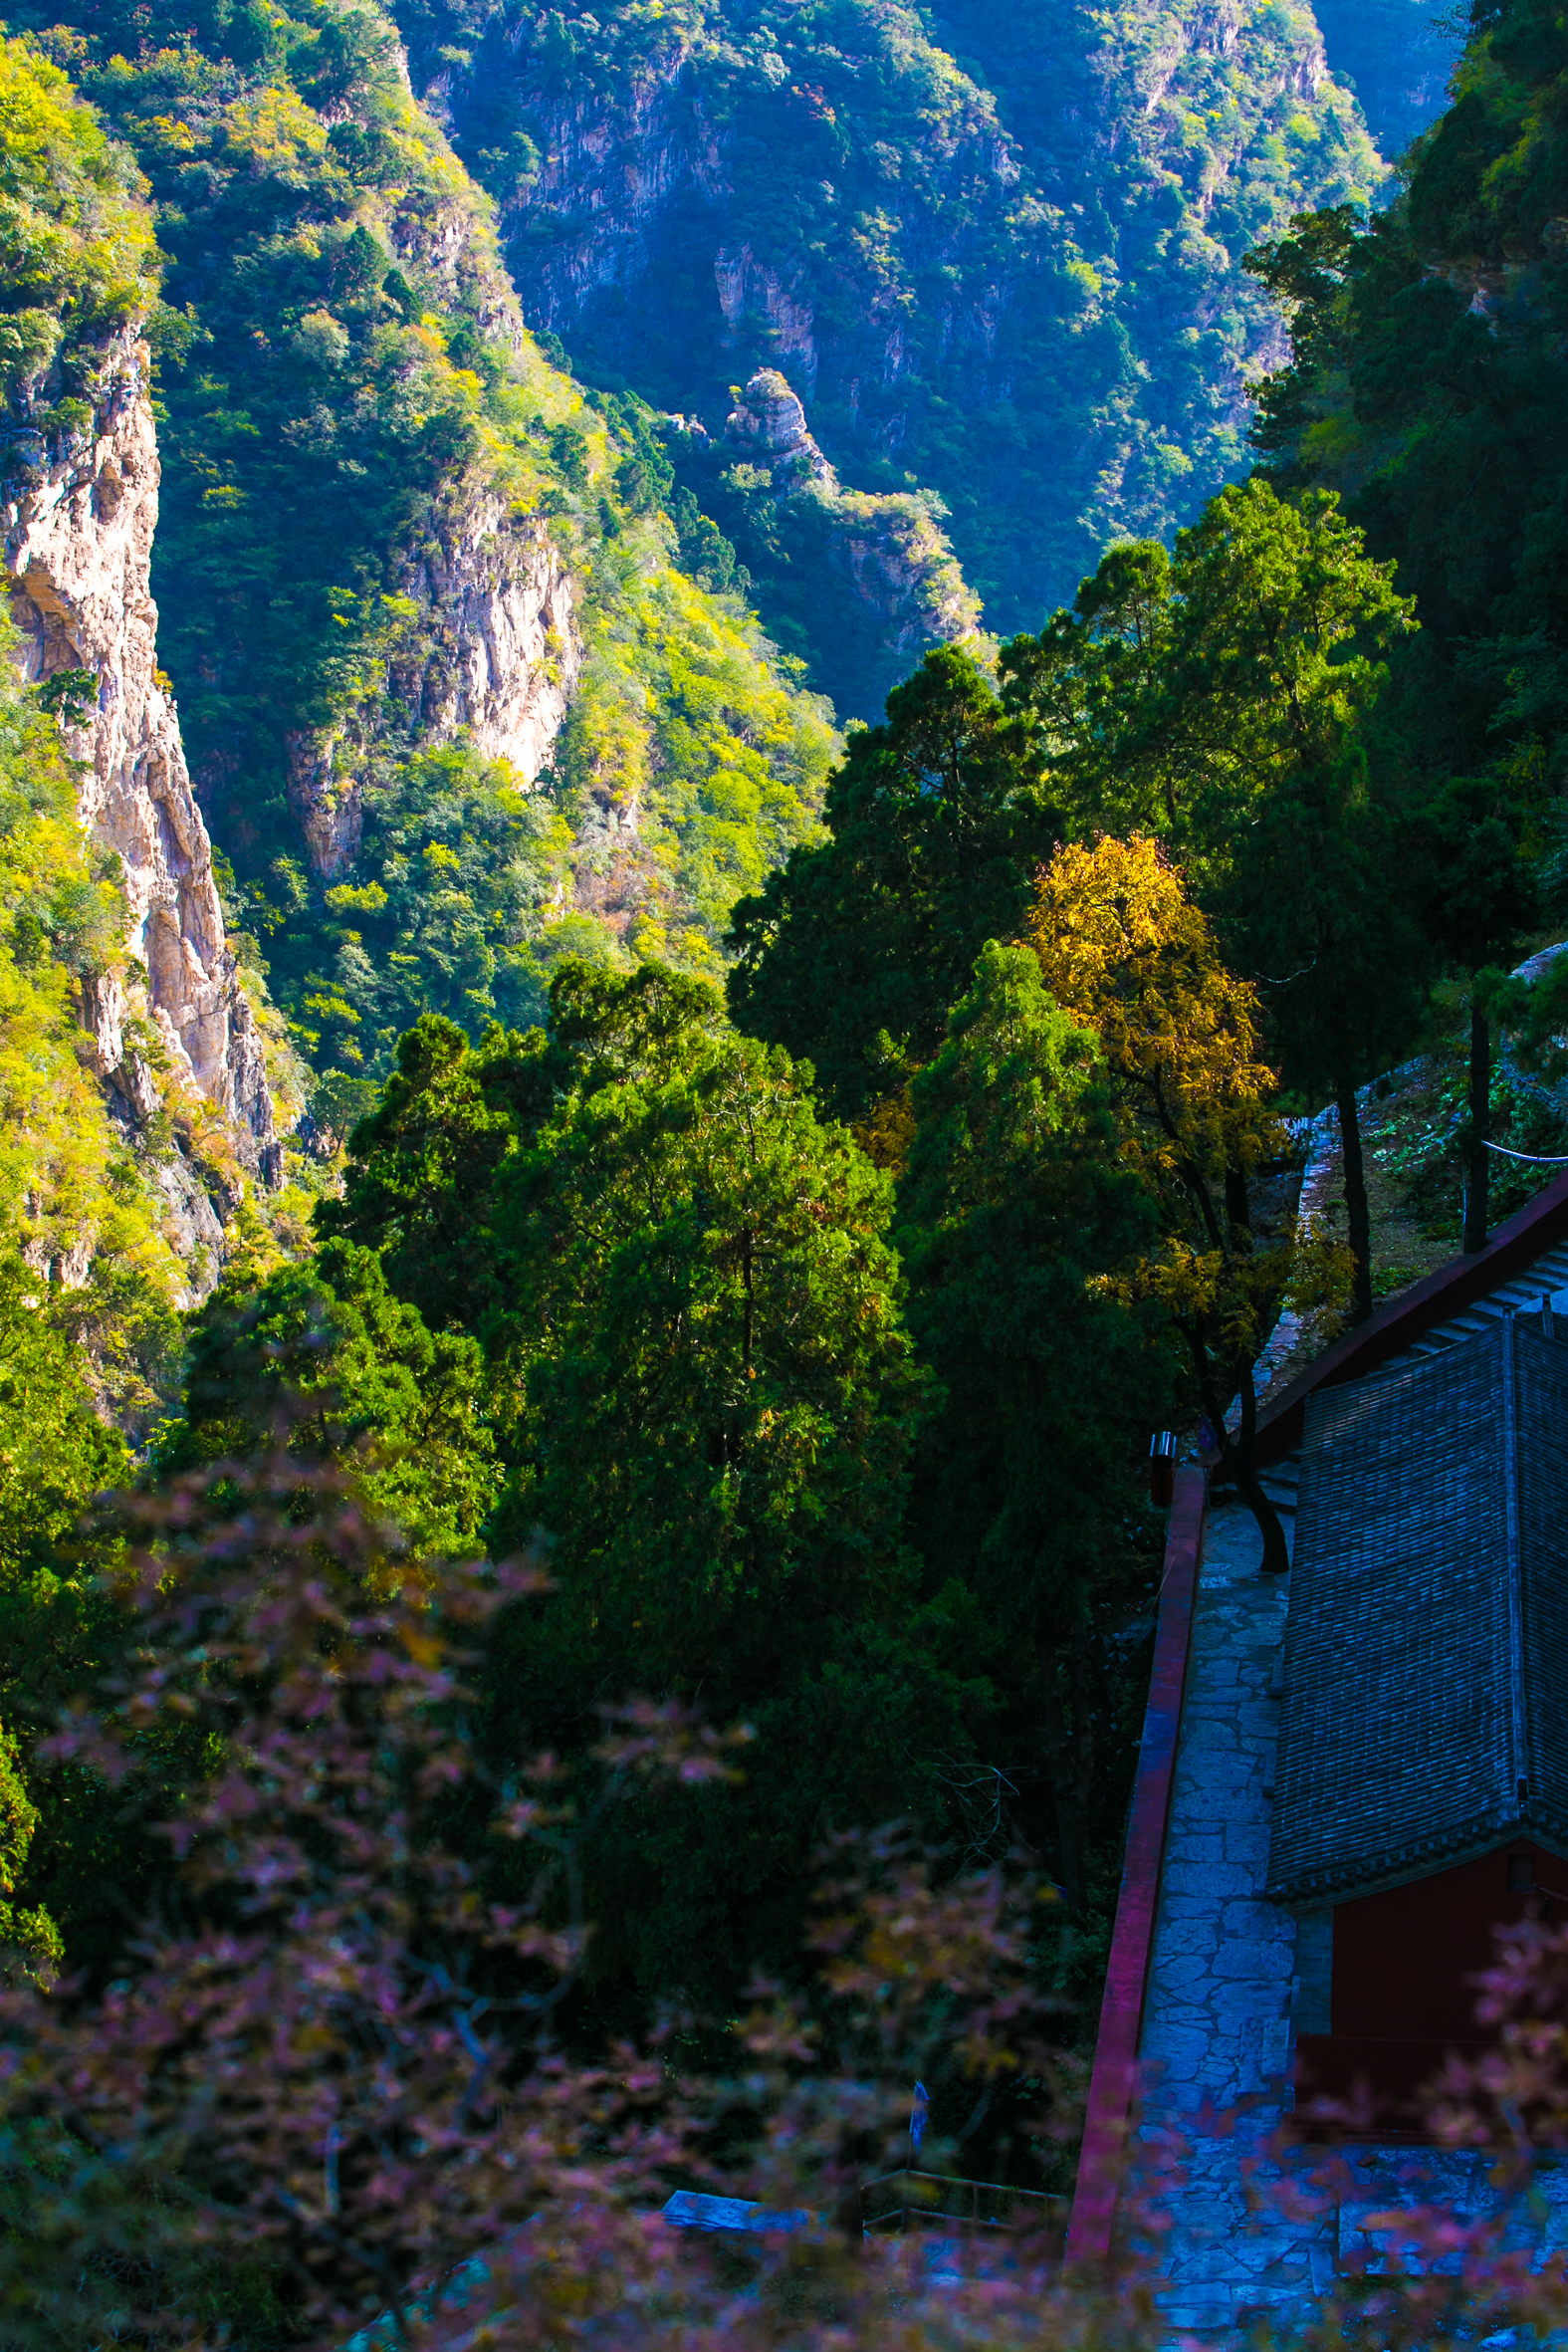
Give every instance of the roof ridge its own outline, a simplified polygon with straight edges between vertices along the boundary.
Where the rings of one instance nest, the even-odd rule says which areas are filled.
[[[1371,1318],[1342,1336],[1298,1374],[1258,1416],[1255,1459],[1265,1465],[1301,1442],[1306,1399],[1317,1390],[1369,1374],[1439,1323],[1449,1319],[1533,1264],[1559,1241],[1568,1241],[1568,1174],[1556,1180],[1501,1227],[1482,1251],[1458,1257],[1378,1310]]]

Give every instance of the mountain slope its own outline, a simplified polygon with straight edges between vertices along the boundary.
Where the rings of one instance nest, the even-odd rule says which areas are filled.
[[[398,0],[414,78],[498,202],[506,249],[530,324],[561,336],[588,374],[700,418],[718,441],[734,383],[771,364],[800,393],[821,448],[856,489],[935,492],[950,511],[953,549],[996,630],[1035,624],[1117,535],[1167,531],[1244,461],[1243,371],[1275,351],[1275,314],[1238,268],[1247,248],[1310,204],[1365,198],[1382,170],[1353,101],[1333,83],[1309,12],[1227,0],[1089,7],[1074,0],[952,0],[933,24],[890,0],[604,5],[513,18],[489,0]]]
[[[146,170],[168,266],[157,319],[165,480],[153,578],[198,790],[233,873],[229,910],[319,1074],[318,1124],[339,1133],[410,1020],[431,1003],[471,1028],[534,1017],[554,958],[566,946],[614,956],[623,944],[712,965],[730,904],[809,827],[835,745],[830,714],[781,669],[736,595],[711,590],[681,568],[667,465],[637,402],[587,399],[524,335],[478,191],[408,94],[392,30],[368,10],[303,0],[297,12],[199,18],[90,6],[41,33]]]
[[[9,1306],[64,1320],[89,1338],[102,1392],[131,1422],[157,1402],[146,1382],[167,1355],[173,1306],[211,1288],[228,1218],[255,1177],[276,1185],[282,1161],[269,1068],[291,1075],[271,1008],[242,984],[225,932],[209,838],[193,798],[167,679],[158,671],[148,563],[158,504],[159,466],[140,324],[155,297],[156,252],[135,168],[60,72],[19,40],[0,43],[0,151],[6,236],[0,254],[0,387],[6,422],[0,464],[0,542],[10,609],[0,634],[0,1284]]]
[[[1450,78],[1461,46],[1451,11],[1442,0],[1314,0],[1314,9],[1333,71],[1354,90],[1381,152],[1393,161],[1444,110]]]

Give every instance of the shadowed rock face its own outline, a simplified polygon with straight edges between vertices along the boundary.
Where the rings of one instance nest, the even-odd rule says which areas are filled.
[[[112,1083],[132,1117],[146,1117],[159,1095],[146,1058],[125,1040],[127,1018],[140,1015],[160,1032],[175,1075],[224,1114],[243,1161],[273,1178],[282,1163],[260,1040],[226,940],[207,830],[193,795],[171,695],[156,670],[156,610],[148,587],[160,472],[144,346],[127,333],[109,348],[91,440],[74,439],[57,458],[28,443],[0,490],[0,521],[24,674],[35,681],[69,668],[92,671],[98,679],[98,706],[86,725],[66,730],[70,750],[84,763],[79,811],[94,839],[119,855],[130,917],[124,973],[98,975],[84,987],[82,1008],[101,1075]]]
[[[656,21],[573,8],[510,13],[488,0],[394,0],[415,81],[495,199],[528,323],[560,335],[583,370],[700,422],[718,440],[726,387],[760,368],[782,368],[805,403],[812,435],[844,476],[890,490],[927,486],[946,503],[953,552],[995,629],[1035,628],[1117,538],[1167,535],[1247,464],[1248,379],[1284,356],[1280,317],[1240,264],[1247,251],[1317,204],[1368,200],[1384,171],[1308,7],[1261,8],[1236,0],[942,0],[929,13],[848,0],[831,16],[706,0]],[[837,683],[838,608],[813,616],[736,537],[766,623]],[[1404,26],[1425,0],[1346,0]],[[877,697],[857,692],[841,706],[869,712]]]
[[[1449,83],[1462,43],[1456,25],[1425,0],[1313,0],[1331,68],[1353,86],[1383,155],[1395,159],[1437,118],[1447,103]]]

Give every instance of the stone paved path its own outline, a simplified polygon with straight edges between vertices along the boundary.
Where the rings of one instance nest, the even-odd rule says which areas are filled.
[[[1295,2019],[1303,2001],[1318,1999],[1306,1935],[1298,1953],[1296,1920],[1264,1898],[1288,1577],[1263,1578],[1256,1526],[1243,1506],[1222,1501],[1208,1519],[1141,2050],[1146,2086],[1141,2132],[1148,2187],[1165,2226],[1163,2305],[1174,2328],[1216,2342],[1236,2341],[1254,2314],[1301,2322],[1356,2255],[1373,2250],[1360,2230],[1364,2217],[1422,2194],[1472,2211],[1489,2202],[1485,2157],[1369,2148],[1346,2152],[1359,2185],[1354,2197],[1292,2218],[1277,2195],[1282,2171],[1269,2146],[1287,2111]],[[1568,2244],[1568,2167],[1546,2167],[1537,2175],[1535,2215],[1527,2230],[1541,2249]],[[1300,2190],[1319,2159],[1304,2151],[1284,2164]]]
[[[1299,2304],[1328,2283],[1333,2263],[1325,2233],[1249,2211],[1247,2169],[1260,2160],[1284,2113],[1290,2062],[1295,1921],[1264,1897],[1278,1713],[1277,1683],[1290,1580],[1259,1575],[1260,1541],[1251,1514],[1234,1502],[1212,1507],[1207,1527],[1141,2052],[1147,2082],[1142,2138],[1152,2161],[1178,2156],[1185,2179],[1166,2185],[1161,2200],[1171,2225],[1166,2250],[1169,2316],[1183,2329],[1230,2332],[1247,2307]],[[1211,2119],[1240,2108],[1235,2130],[1214,2132]]]

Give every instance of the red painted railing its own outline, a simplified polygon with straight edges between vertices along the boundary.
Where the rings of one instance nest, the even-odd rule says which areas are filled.
[[[1137,2080],[1137,2058],[1167,1832],[1204,1529],[1208,1480],[1202,1468],[1186,1464],[1177,1471],[1161,1588],[1155,1654],[1066,2251],[1069,2264],[1088,2264],[1109,2256]]]

